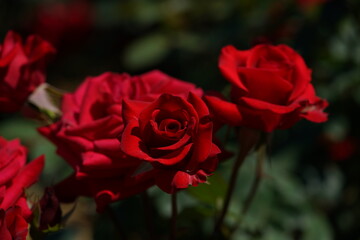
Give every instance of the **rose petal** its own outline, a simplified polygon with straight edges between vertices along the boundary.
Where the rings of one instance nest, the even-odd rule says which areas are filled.
[[[266,111],[282,114],[288,113],[300,107],[300,105],[299,103],[295,103],[288,106],[283,106],[270,103],[260,100],[247,97],[241,97],[243,98],[239,99],[239,104],[251,108],[259,110],[268,110]]]
[[[141,101],[136,101],[128,99],[124,99],[122,103],[123,105],[123,116],[125,123],[134,119],[138,119],[141,113],[144,109],[150,105],[150,103]]]
[[[230,83],[236,86],[241,94],[246,94],[244,93],[248,92],[247,87],[243,84],[238,75],[237,70],[238,66],[243,66],[245,59],[241,54],[248,55],[250,51],[239,51],[235,48],[230,45],[225,47],[221,50],[221,54],[219,58],[219,68],[224,76]]]
[[[3,200],[0,204],[0,208],[6,209],[13,205],[16,200],[23,194],[23,189],[24,189],[32,185],[38,178],[44,166],[44,156],[40,156],[25,166],[13,180],[11,186],[7,189],[6,194]]]
[[[293,87],[291,83],[280,77],[280,75],[275,72],[261,69],[251,68],[238,68],[238,73],[243,82],[246,86],[249,92],[245,97],[249,97],[271,103],[279,105],[285,105],[288,103],[288,99],[293,89]],[[236,95],[232,97],[236,99]]]
[[[236,104],[228,102],[216,97],[210,96],[204,96],[204,98],[207,104],[211,111],[219,121],[235,126],[239,126],[240,125],[242,120],[242,116]]]
[[[194,135],[192,140],[194,144],[193,147],[193,152],[190,160],[187,166],[187,170],[193,171],[203,162],[208,158],[211,150],[212,142],[212,135],[213,125],[211,120],[209,116],[209,111],[204,102],[200,98],[195,95],[190,93],[189,96],[189,101],[194,107],[197,111],[199,115],[200,120],[198,124],[197,131]]]

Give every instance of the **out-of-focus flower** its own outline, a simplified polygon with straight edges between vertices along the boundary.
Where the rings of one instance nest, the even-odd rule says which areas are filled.
[[[325,135],[321,138],[321,142],[324,147],[325,148],[330,159],[333,161],[339,162],[347,160],[354,156],[356,154],[358,150],[359,142],[356,138],[350,137],[348,136],[343,139],[336,139],[330,135]]]
[[[328,0],[296,0],[297,5],[303,9],[310,9],[317,6],[322,4],[326,2]]]
[[[44,157],[42,156],[27,164],[26,163],[26,155],[27,151],[25,147],[21,146],[18,140],[8,141],[1,137],[0,138],[0,239],[5,240],[10,240],[14,239],[25,240],[28,232],[28,223],[30,220],[32,213],[27,204],[24,192],[24,190],[36,182],[44,166]]]
[[[83,42],[90,32],[93,25],[93,11],[91,3],[86,0],[73,0],[75,1],[60,2],[56,1],[42,5],[35,13],[35,20],[32,27],[32,31],[33,31],[52,43],[56,46],[73,45]]]
[[[12,31],[9,31],[6,36],[2,45],[0,43],[0,112],[14,112],[20,109],[28,97],[35,89],[38,86],[45,81],[45,66],[50,56],[54,54],[55,50],[49,43],[34,35],[29,36],[24,44],[20,36]]]

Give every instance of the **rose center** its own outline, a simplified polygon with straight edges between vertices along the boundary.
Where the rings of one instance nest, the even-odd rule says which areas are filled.
[[[178,120],[172,119],[165,119],[161,121],[159,128],[159,130],[167,132],[176,132],[180,130],[181,128],[181,124]]]

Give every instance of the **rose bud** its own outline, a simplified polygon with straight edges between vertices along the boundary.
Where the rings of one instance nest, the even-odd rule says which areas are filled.
[[[322,111],[328,106],[327,101],[316,96],[314,88],[311,82],[311,71],[306,65],[302,57],[292,49],[285,45],[272,46],[272,45],[260,44],[249,50],[238,50],[231,46],[223,47],[219,62],[219,67],[223,75],[232,84],[231,97],[232,102],[228,102],[216,97],[209,96],[205,97],[209,107],[213,112],[217,118],[228,124],[238,126],[243,126],[268,132],[278,128],[282,129],[290,127],[302,118],[319,123],[327,120],[327,114]]]
[[[40,199],[39,204],[40,211],[39,224],[39,230],[46,230],[50,228],[53,228],[58,225],[61,224],[61,220],[62,212],[60,206],[59,200],[56,196],[53,188],[48,187],[47,189],[46,187],[43,197]]]

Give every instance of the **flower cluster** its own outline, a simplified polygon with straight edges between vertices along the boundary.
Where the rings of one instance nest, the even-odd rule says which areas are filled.
[[[159,71],[152,71],[139,76],[132,76],[125,74],[105,73],[99,76],[87,78],[74,93],[64,94],[62,108],[63,115],[61,119],[52,125],[39,128],[40,132],[54,142],[58,147],[58,153],[74,168],[75,174],[56,186],[60,199],[70,201],[79,195],[91,196],[96,199],[99,209],[103,209],[109,202],[133,195],[143,191],[156,183],[168,192],[174,192],[173,188],[183,188],[188,185],[197,184],[207,174],[201,171],[195,174],[192,170],[190,179],[184,180],[182,175],[190,175],[184,170],[176,175],[180,163],[187,162],[194,149],[200,150],[198,146],[192,146],[192,142],[199,142],[197,132],[202,132],[201,118],[209,115],[207,108],[200,98],[203,94],[202,90],[189,83],[171,77]],[[152,158],[144,159],[136,155],[134,149],[139,143],[133,142],[131,147],[128,142],[133,141],[132,135],[133,119],[137,120],[140,116],[132,116],[141,112],[150,103],[156,104],[161,98],[168,103],[164,106],[155,106],[158,116],[152,116],[154,108],[140,118],[141,124],[153,125],[162,120],[167,120],[158,124],[156,133],[147,133],[146,140],[140,144],[152,142],[158,149],[151,149]],[[154,179],[158,174],[153,168],[170,168],[172,164],[176,166],[166,176],[168,180]],[[207,146],[211,147],[211,125],[205,138]],[[214,154],[207,153],[205,157],[213,158],[216,166],[216,160]],[[164,93],[171,99],[176,99],[169,103],[165,98]],[[185,100],[190,92],[192,103]],[[126,132],[123,140],[121,136],[122,132]],[[205,171],[211,172],[206,165]],[[148,126],[143,130],[149,132]],[[201,159],[202,162],[208,159]],[[182,180],[181,184],[176,183]]]
[[[326,114],[321,111],[327,106],[327,102],[316,96],[311,82],[311,72],[305,64],[301,56],[289,47],[285,46],[259,45],[250,50],[239,51],[230,45],[224,48],[220,57],[219,68],[232,85],[231,102],[212,96],[205,96],[207,104],[202,100],[203,92],[192,84],[173,78],[159,71],[154,71],[133,77],[126,74],[105,73],[99,76],[87,78],[74,93],[64,94],[62,106],[63,117],[50,126],[43,127],[38,130],[57,145],[59,154],[75,169],[74,174],[55,187],[62,201],[72,201],[76,196],[83,195],[95,198],[99,212],[109,203],[141,192],[155,184],[167,193],[173,193],[180,189],[206,182],[207,176],[211,175],[217,167],[220,150],[214,142],[213,121],[215,119],[228,124],[262,130],[268,132],[278,128],[288,128],[302,118],[315,122],[322,122],[326,120]]]
[[[328,106],[327,101],[317,97],[311,81],[311,71],[297,52],[286,45],[274,45],[260,44],[249,50],[238,50],[232,46],[226,46],[222,50],[219,62],[219,67],[222,74],[231,84],[230,100],[220,94],[206,95],[203,90],[190,83],[177,79],[157,70],[152,71],[136,76],[108,72],[94,77],[87,77],[74,92],[63,94],[61,108],[62,115],[51,124],[38,128],[39,132],[51,141],[57,146],[57,152],[74,170],[73,174],[54,186],[55,195],[52,188],[48,189],[40,205],[55,205],[54,209],[42,209],[44,217],[40,222],[41,229],[56,225],[61,217],[58,199],[63,202],[70,202],[80,195],[94,198],[99,212],[103,211],[109,203],[140,193],[155,185],[166,193],[173,194],[180,190],[206,182],[209,176],[215,173],[222,152],[215,135],[216,130],[223,124],[240,127],[242,133],[247,132],[239,141],[248,141],[240,152],[243,158],[258,141],[257,136],[249,136],[254,132],[271,132],[277,129],[289,128],[301,119],[319,123],[327,120],[327,114],[322,111]],[[0,49],[0,98],[2,111],[17,111],[35,87],[44,81],[44,68],[46,60],[55,50],[46,42],[34,36],[29,37],[27,43],[23,47],[18,36],[10,31]],[[0,229],[1,239],[22,238],[26,237],[28,219],[31,214],[26,204],[23,189],[33,184],[43,167],[43,158],[38,159],[25,166],[25,148],[20,146],[18,140],[8,142],[0,137]],[[240,161],[234,167],[235,172],[240,165]]]

